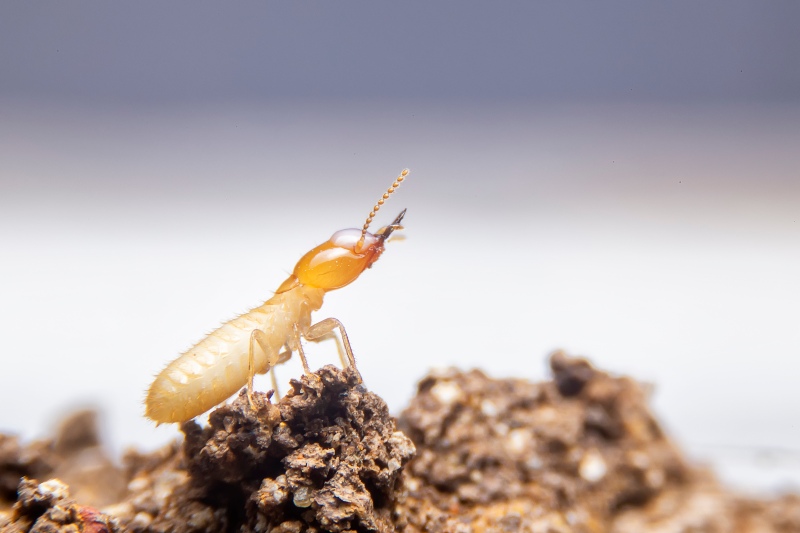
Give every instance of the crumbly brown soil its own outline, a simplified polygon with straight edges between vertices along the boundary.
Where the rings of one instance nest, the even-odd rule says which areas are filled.
[[[23,445],[13,437],[0,435],[0,532],[233,532],[270,531],[274,533],[332,532],[477,533],[483,532],[742,533],[800,533],[800,496],[790,495],[771,500],[743,499],[720,488],[710,474],[688,465],[648,410],[645,392],[635,381],[596,370],[585,360],[557,354],[550,359],[554,380],[538,383],[517,379],[493,380],[479,371],[450,371],[428,375],[420,382],[418,393],[396,424],[382,399],[359,384],[354,373],[328,366],[293,383],[288,395],[273,405],[264,394],[256,395],[254,410],[244,394],[210,414],[207,428],[191,422],[182,425],[184,440],[150,454],[128,453],[121,469],[113,466],[98,443],[93,415],[85,412],[66,422],[54,440]]]

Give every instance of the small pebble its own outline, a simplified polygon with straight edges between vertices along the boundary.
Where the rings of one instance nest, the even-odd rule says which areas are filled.
[[[431,394],[443,405],[448,407],[463,397],[463,392],[457,384],[451,381],[438,381],[430,390]]]
[[[579,465],[579,475],[585,480],[591,483],[595,483],[601,480],[607,473],[607,466],[605,461],[601,455],[595,450],[589,450],[584,456]]]

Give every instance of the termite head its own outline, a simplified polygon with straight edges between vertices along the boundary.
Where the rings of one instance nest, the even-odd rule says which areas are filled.
[[[405,214],[405,208],[391,224],[383,227],[373,234],[366,231],[376,213],[388,197],[401,183],[409,171],[406,168],[374,207],[362,229],[347,229],[335,232],[329,240],[313,249],[302,257],[295,267],[292,275],[278,288],[277,293],[282,293],[295,287],[299,284],[323,289],[327,291],[343,287],[354,281],[365,270],[371,267],[383,253],[385,242],[394,231],[402,229],[401,222]]]

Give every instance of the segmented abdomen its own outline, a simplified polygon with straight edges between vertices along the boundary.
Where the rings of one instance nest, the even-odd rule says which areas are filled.
[[[321,307],[323,291],[300,286],[277,295],[262,305],[226,323],[168,365],[156,378],[149,390],[146,401],[146,416],[159,423],[183,422],[199,415],[224,401],[247,383],[250,339],[253,329],[264,331],[268,346],[267,353],[259,348],[254,351],[256,373],[264,373],[268,368],[268,359],[274,360],[281,349],[289,340],[293,333],[295,323],[305,328],[310,322],[310,312]]]

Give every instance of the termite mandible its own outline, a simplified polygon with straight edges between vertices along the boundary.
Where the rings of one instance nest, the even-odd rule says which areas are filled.
[[[245,384],[251,406],[255,406],[252,394],[254,375],[265,373],[297,352],[306,373],[311,373],[300,340],[316,341],[338,328],[347,357],[347,365],[352,366],[358,375],[352,350],[344,328],[337,318],[327,318],[311,325],[311,313],[320,309],[325,293],[348,285],[374,264],[383,252],[385,242],[392,232],[402,229],[401,222],[405,214],[405,208],[392,223],[371,234],[367,230],[378,210],[403,181],[410,171],[405,168],[374,206],[361,229],[346,229],[334,233],[329,240],[308,252],[299,260],[292,273],[279,287],[273,297],[260,306],[224,324],[168,365],[155,379],[147,393],[145,415],[157,423],[185,422],[205,412],[224,401]]]

